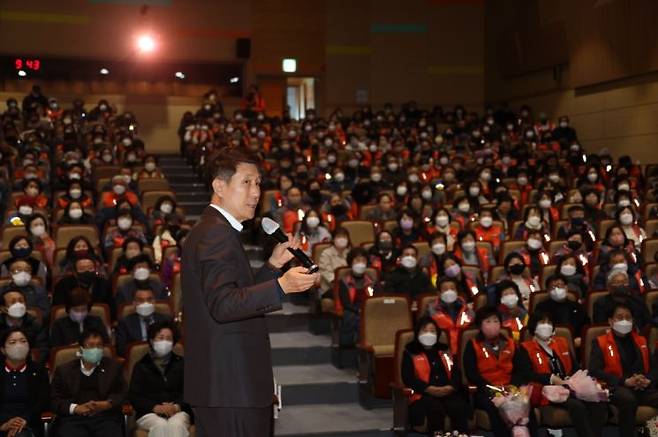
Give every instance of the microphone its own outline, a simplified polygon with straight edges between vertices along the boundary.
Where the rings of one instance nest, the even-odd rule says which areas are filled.
[[[267,234],[272,237],[280,243],[284,243],[288,242],[288,237],[282,232],[278,223],[268,217],[263,217],[261,223],[262,229]],[[308,268],[308,273],[316,273],[319,269],[319,268],[310,257],[308,257],[300,248],[294,249],[289,247],[288,251],[294,255],[296,259],[300,261],[304,267]]]

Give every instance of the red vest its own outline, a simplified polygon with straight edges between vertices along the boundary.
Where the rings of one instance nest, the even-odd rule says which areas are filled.
[[[604,372],[611,374],[619,378],[623,378],[623,371],[620,357],[614,335],[610,329],[607,333],[598,337],[597,341],[603,355],[604,361]],[[646,338],[633,331],[631,333],[633,341],[640,351],[642,358],[645,375],[649,370],[649,351]]]
[[[518,253],[522,256],[526,267],[530,268],[532,264],[531,263],[531,259],[529,251],[521,249]],[[539,258],[540,262],[542,266],[549,264],[550,260],[550,256],[548,254],[544,249],[540,249]]]
[[[531,361],[533,370],[535,373],[546,374],[550,374],[551,372],[549,361],[545,350],[534,340],[527,340],[521,344],[527,351]],[[568,344],[565,338],[556,336],[550,341],[549,345],[553,352],[559,359],[565,371],[567,376],[572,374],[573,365]]]
[[[364,285],[363,289],[357,289],[355,283],[353,276],[351,274],[341,279],[348,288],[348,293],[350,302],[354,304],[358,292],[363,292],[372,286],[373,282],[369,275],[364,274]],[[336,313],[338,314],[342,314],[344,309],[341,301],[339,296],[335,301]]]
[[[513,366],[513,357],[515,350],[515,342],[508,338],[504,349],[500,349],[498,358],[493,354],[489,352],[483,344],[474,339],[471,340],[475,351],[478,369],[483,378],[491,383],[492,385],[501,386],[509,384],[511,378]]]
[[[449,340],[450,350],[453,355],[456,355],[458,350],[459,333],[472,325],[473,317],[469,314],[470,310],[464,301],[460,299],[462,304],[462,307],[457,316],[456,322],[454,321],[449,314],[445,313],[439,305],[435,306],[436,310],[431,317],[436,322],[440,329],[447,332],[449,336]]]
[[[429,383],[430,379],[431,370],[429,361],[426,355],[422,353],[413,356],[413,363],[416,377],[420,380],[426,383]],[[438,354],[441,361],[447,374],[449,379],[452,377],[453,360],[449,354],[439,350]],[[412,392],[409,402],[412,403],[423,397],[421,393]]]

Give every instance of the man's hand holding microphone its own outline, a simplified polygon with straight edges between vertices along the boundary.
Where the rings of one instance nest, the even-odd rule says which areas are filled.
[[[290,269],[283,274],[278,280],[280,286],[286,294],[299,292],[303,292],[309,289],[319,282],[319,273],[308,273],[309,269],[306,267],[298,266]],[[290,234],[287,233],[288,241],[283,243],[279,243],[274,249],[272,254],[268,262],[272,266],[279,269],[296,257],[287,249],[299,249],[299,241]]]

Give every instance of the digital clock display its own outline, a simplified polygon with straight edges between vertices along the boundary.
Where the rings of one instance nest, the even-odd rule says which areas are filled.
[[[14,66],[16,70],[26,70],[39,71],[41,68],[41,61],[38,59],[16,58],[14,61]]]

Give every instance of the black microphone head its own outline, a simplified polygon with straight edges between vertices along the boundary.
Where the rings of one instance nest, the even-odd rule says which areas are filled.
[[[275,233],[276,231],[280,229],[280,225],[275,221],[268,217],[263,217],[261,223],[262,228],[265,232],[266,234],[271,235]]]

